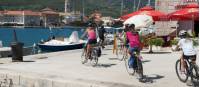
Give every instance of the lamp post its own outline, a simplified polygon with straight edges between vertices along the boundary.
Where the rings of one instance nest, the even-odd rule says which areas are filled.
[[[12,57],[12,61],[15,62],[22,62],[23,60],[23,43],[19,42],[18,43],[16,31],[14,28],[13,33],[14,40],[11,44]]]

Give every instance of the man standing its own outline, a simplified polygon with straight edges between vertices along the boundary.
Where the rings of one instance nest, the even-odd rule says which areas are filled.
[[[103,43],[104,43],[105,36],[104,35],[106,32],[104,26],[101,26],[101,27],[98,32],[99,32],[100,43],[101,43],[102,48],[105,48]]]

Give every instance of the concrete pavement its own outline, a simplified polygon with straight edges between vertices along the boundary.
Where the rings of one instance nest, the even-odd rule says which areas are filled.
[[[133,76],[129,75],[126,71],[124,62],[117,59],[112,53],[111,47],[108,47],[102,51],[102,55],[99,59],[99,63],[97,67],[93,67],[88,64],[82,65],[80,60],[81,50],[64,51],[60,52],[42,54],[27,56],[24,57],[25,62],[19,62],[11,63],[11,58],[0,59],[0,85],[12,85],[15,87],[81,87],[79,86],[86,87],[187,87],[186,84],[179,81],[176,75],[175,68],[175,63],[178,58],[182,55],[178,52],[172,52],[166,50],[160,53],[150,54],[143,52],[142,54],[143,58],[143,62],[144,74],[148,80],[144,83],[138,82],[137,76]],[[6,82],[8,84],[2,84]]]

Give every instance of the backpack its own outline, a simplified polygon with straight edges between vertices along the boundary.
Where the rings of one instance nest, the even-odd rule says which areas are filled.
[[[99,58],[101,55],[101,48],[99,46],[97,49],[97,54]]]

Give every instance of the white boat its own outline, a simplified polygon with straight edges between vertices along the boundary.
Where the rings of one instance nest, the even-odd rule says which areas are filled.
[[[52,39],[46,42],[40,43],[38,44],[39,48],[43,51],[52,51],[50,52],[55,51],[61,51],[66,50],[79,49],[83,48],[83,47],[86,42],[87,41],[81,40],[78,38],[78,32],[76,31],[74,31],[69,38],[63,38],[63,40],[59,40],[55,38],[56,39]]]

